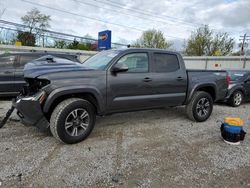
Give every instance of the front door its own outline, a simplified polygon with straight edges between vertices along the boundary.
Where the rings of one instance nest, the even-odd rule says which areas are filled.
[[[143,52],[137,53],[130,53],[123,56],[114,64],[124,64],[128,66],[128,71],[118,73],[108,72],[107,83],[108,83],[108,87],[107,91],[108,95],[108,102],[107,100],[108,105],[107,107],[109,112],[114,112],[130,110],[142,109],[150,106],[150,97],[152,93],[152,87],[151,83],[150,74],[149,57],[147,52]]]

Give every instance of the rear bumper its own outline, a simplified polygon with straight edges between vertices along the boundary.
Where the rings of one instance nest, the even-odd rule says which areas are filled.
[[[30,100],[30,97],[18,97],[13,103],[12,105],[17,109],[17,114],[20,118],[22,123],[28,125],[36,126],[37,127],[41,130],[44,131],[48,129],[49,125],[49,123],[45,117],[42,111],[41,104],[40,106],[39,100]]]

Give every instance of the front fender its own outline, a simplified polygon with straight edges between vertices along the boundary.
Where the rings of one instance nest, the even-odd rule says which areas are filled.
[[[43,110],[45,113],[49,112],[50,108],[53,103],[57,98],[65,95],[76,94],[80,94],[80,93],[84,94],[84,93],[93,95],[97,101],[98,105],[97,104],[97,109],[99,112],[103,112],[105,108],[106,104],[106,101],[104,97],[101,93],[100,91],[93,87],[84,85],[85,86],[70,86],[58,88],[52,91],[47,98],[43,108]]]

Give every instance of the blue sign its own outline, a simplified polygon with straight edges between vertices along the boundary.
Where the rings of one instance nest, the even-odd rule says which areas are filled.
[[[102,31],[98,33],[98,49],[101,50],[106,50],[111,49],[111,31],[109,30],[105,30],[107,31]]]

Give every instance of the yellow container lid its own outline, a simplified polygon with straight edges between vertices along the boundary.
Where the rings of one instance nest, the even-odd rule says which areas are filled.
[[[243,124],[243,120],[242,119],[237,117],[238,118],[232,117],[227,117],[224,119],[224,123],[226,123],[230,125],[237,126],[242,126]]]

